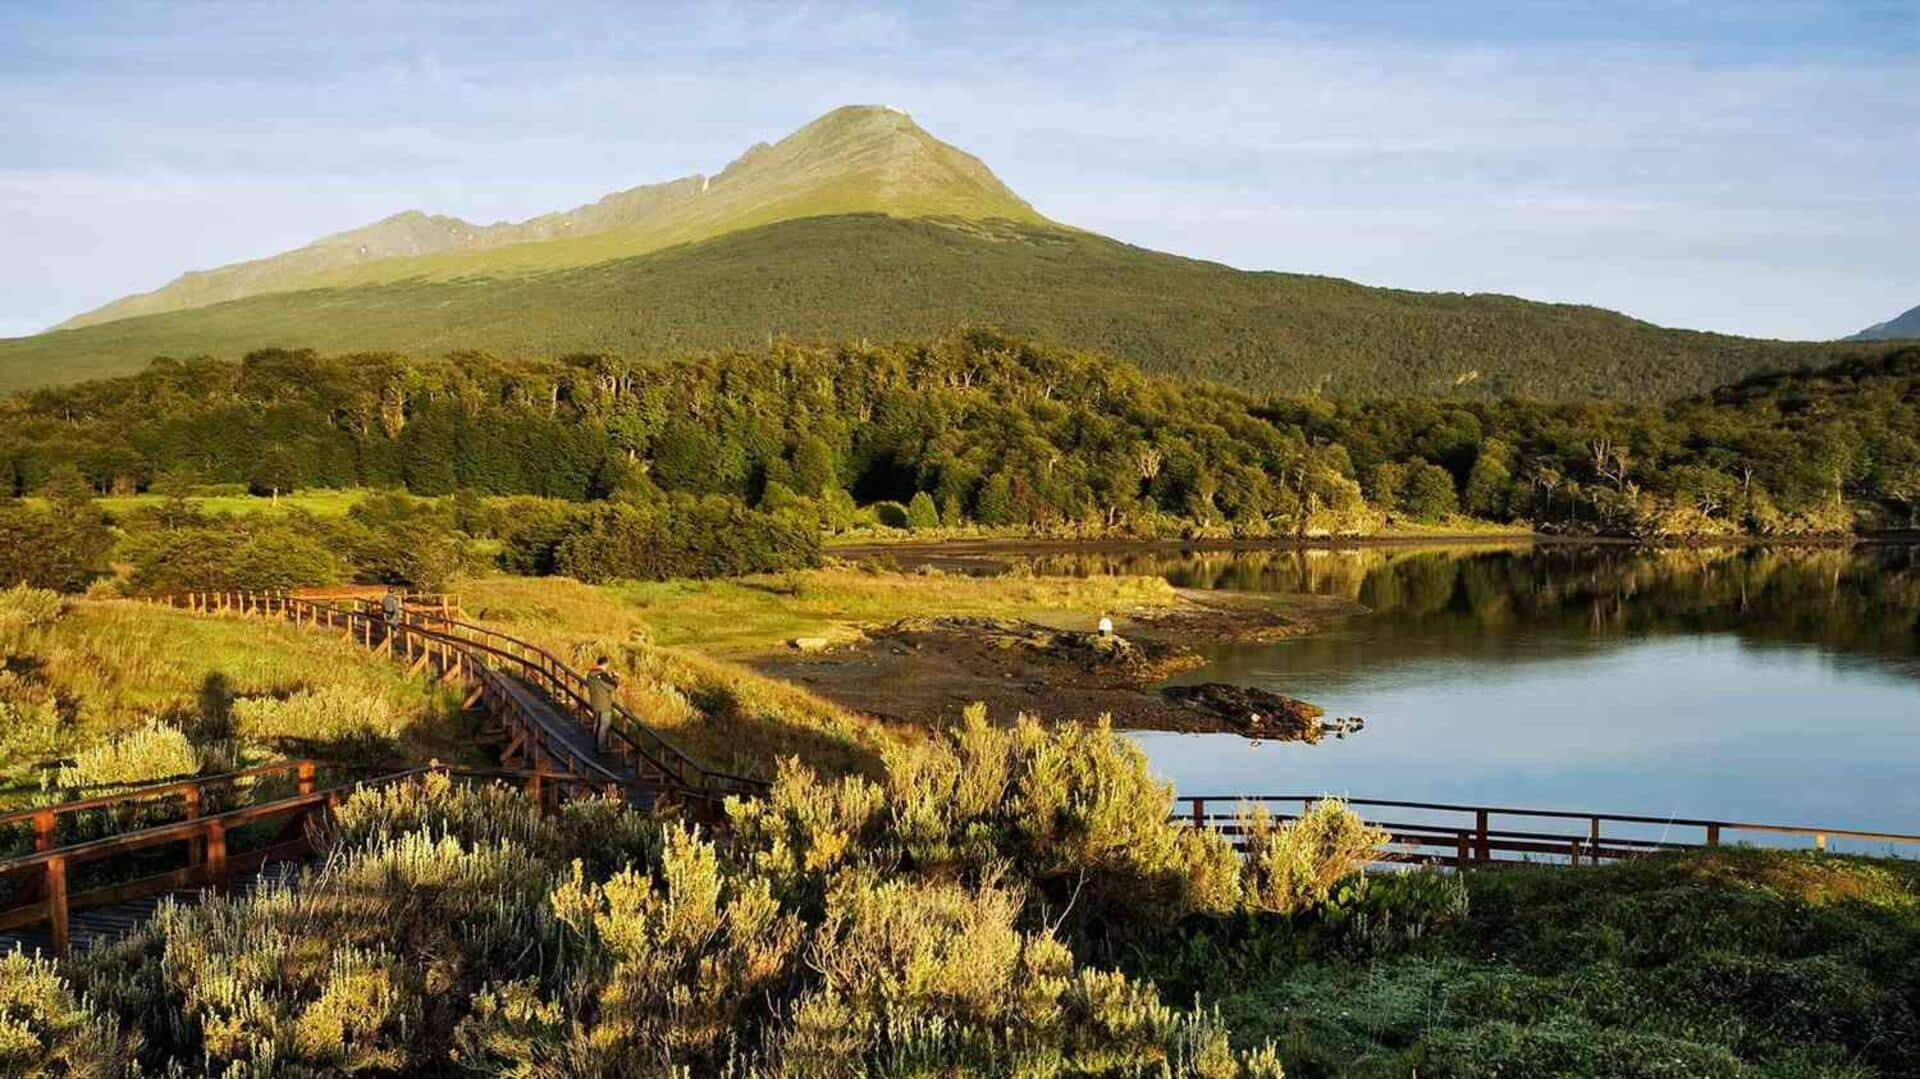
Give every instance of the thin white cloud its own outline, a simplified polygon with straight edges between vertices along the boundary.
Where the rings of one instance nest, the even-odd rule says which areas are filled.
[[[0,267],[0,322],[39,324],[196,267],[260,255],[408,207],[497,221],[573,205],[622,187],[717,169],[753,141],[775,138],[827,108],[853,101],[901,105],[937,134],[979,155],[1046,214],[1139,243],[1247,267],[1331,273],[1399,287],[1504,292],[1601,304],[1664,323],[1785,337],[1841,335],[1920,302],[1920,279],[1907,256],[1920,232],[1920,52],[1738,47],[1741,12],[1793,26],[1794,10],[1728,8],[1713,40],[1688,23],[1669,41],[1650,33],[1562,37],[1513,31],[1495,14],[1465,10],[1473,35],[1412,23],[1333,28],[1252,8],[1185,9],[1177,22],[1148,7],[1106,12],[990,4],[953,17],[889,6],[727,4],[707,9],[582,5],[544,15],[509,7],[361,7],[129,9],[121,20],[29,18],[19,34],[52,41],[61,62],[0,65],[0,228],[22,242]]]

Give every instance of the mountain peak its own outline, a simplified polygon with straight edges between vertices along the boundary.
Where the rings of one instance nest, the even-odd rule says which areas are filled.
[[[888,105],[851,105],[834,109],[774,143],[758,143],[713,176],[696,175],[620,191],[585,205],[519,222],[479,226],[455,217],[410,209],[275,256],[182,275],[157,291],[126,297],[68,321],[60,329],[196,307],[267,293],[386,282],[409,278],[504,277],[613,260],[791,219],[874,212],[904,218],[1002,219],[1044,225],[1046,220],[1003,184],[981,161],[921,129],[905,111]]]
[[[1917,306],[1890,320],[1870,327],[1845,339],[1851,341],[1865,341],[1907,339],[1911,338],[1920,339],[1920,306]]]

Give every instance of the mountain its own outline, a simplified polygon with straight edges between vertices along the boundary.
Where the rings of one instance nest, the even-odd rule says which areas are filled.
[[[876,212],[903,217],[944,216],[1036,222],[1045,221],[976,159],[924,132],[905,113],[881,105],[836,109],[773,145],[757,144],[715,176],[696,175],[622,191],[585,206],[520,222],[478,226],[457,218],[408,211],[276,256],[184,275],[161,289],[115,301],[55,327],[68,330],[128,317],[194,308],[265,293],[425,279],[512,275],[594,264],[783,220],[845,213]]]
[[[1920,339],[1920,305],[1889,321],[1877,324],[1847,338],[1848,341],[1878,341],[1904,339]]]
[[[895,109],[851,106],[830,113],[775,144],[756,146],[717,174],[632,189],[563,213],[489,226],[409,212],[277,256],[185,276],[157,291],[117,301],[42,335],[0,341],[0,392],[131,372],[157,356],[236,355],[270,345],[425,353],[482,350],[509,357],[601,352],[656,357],[764,344],[769,338],[894,339],[930,337],[967,323],[1116,354],[1157,372],[1205,377],[1256,391],[1371,396],[1419,394],[1656,400],[1696,393],[1756,371],[1825,365],[1869,346],[1772,342],[1662,328],[1597,308],[1531,302],[1513,297],[1390,290],[1308,275],[1248,271],[1138,248],[1046,220],[973,157],[932,137]]]

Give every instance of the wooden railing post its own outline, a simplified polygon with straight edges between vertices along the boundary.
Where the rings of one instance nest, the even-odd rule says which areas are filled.
[[[314,761],[300,761],[296,768],[298,794],[304,796],[312,794],[314,789],[315,767]]]
[[[1491,860],[1491,852],[1489,836],[1489,815],[1486,809],[1482,808],[1476,810],[1476,854],[1479,861],[1485,862]]]
[[[34,816],[33,823],[36,851],[47,851],[53,849],[55,843],[56,819],[52,807],[40,809]]]
[[[1593,859],[1597,861],[1599,851],[1601,844],[1601,822],[1599,816],[1591,816],[1590,821],[1589,838],[1589,848],[1592,853]]]
[[[1716,847],[1720,845],[1720,838],[1721,826],[1717,823],[1707,825],[1706,832],[1706,844],[1710,847]]]
[[[1464,831],[1459,831],[1457,837],[1456,867],[1463,870],[1467,867],[1470,857],[1470,841],[1468,833]]]
[[[201,814],[201,790],[198,784],[187,788],[184,794],[184,811],[186,819],[191,820],[198,819]],[[199,866],[202,861],[202,844],[198,837],[187,840],[187,860],[189,866]]]
[[[218,886],[227,883],[227,854],[224,822],[217,817],[206,820],[206,862],[204,876],[207,883]]]
[[[1195,796],[1192,800],[1192,823],[1195,828],[1204,828],[1206,824],[1205,805],[1206,799]]]
[[[70,914],[68,900],[67,862],[64,855],[55,855],[45,862],[45,888],[48,916],[51,927],[53,950],[57,956],[66,957],[69,945]]]

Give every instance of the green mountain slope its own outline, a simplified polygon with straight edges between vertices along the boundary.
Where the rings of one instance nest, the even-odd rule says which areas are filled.
[[[62,323],[60,330],[203,306],[265,293],[403,281],[512,276],[589,265],[784,220],[857,212],[1045,222],[977,159],[931,136],[898,110],[880,106],[850,106],[830,112],[773,145],[758,144],[714,177],[696,175],[619,192],[586,206],[521,222],[480,226],[456,218],[411,211],[276,256],[185,275],[161,289],[115,301]]]
[[[1910,339],[1920,339],[1920,306],[1916,306],[1896,318],[1870,327],[1845,339],[1851,341],[1868,341]]]
[[[587,351],[651,357],[762,344],[771,336],[834,340],[928,337],[967,322],[1126,357],[1155,372],[1202,376],[1257,390],[1351,395],[1440,394],[1653,400],[1697,393],[1752,372],[1826,363],[1862,353],[1866,345],[1780,343],[1665,329],[1595,308],[1536,303],[1503,296],[1423,293],[1371,288],[1327,277],[1251,272],[1139,249],[1091,234],[1041,224],[900,218],[871,214],[795,219],[630,258],[497,280],[413,280],[257,296],[198,309],[125,319],[0,343],[0,391],[130,372],[157,355],[234,357],[266,345],[309,346],[328,351],[388,349],[424,354],[480,348],[505,356],[548,356]]]

